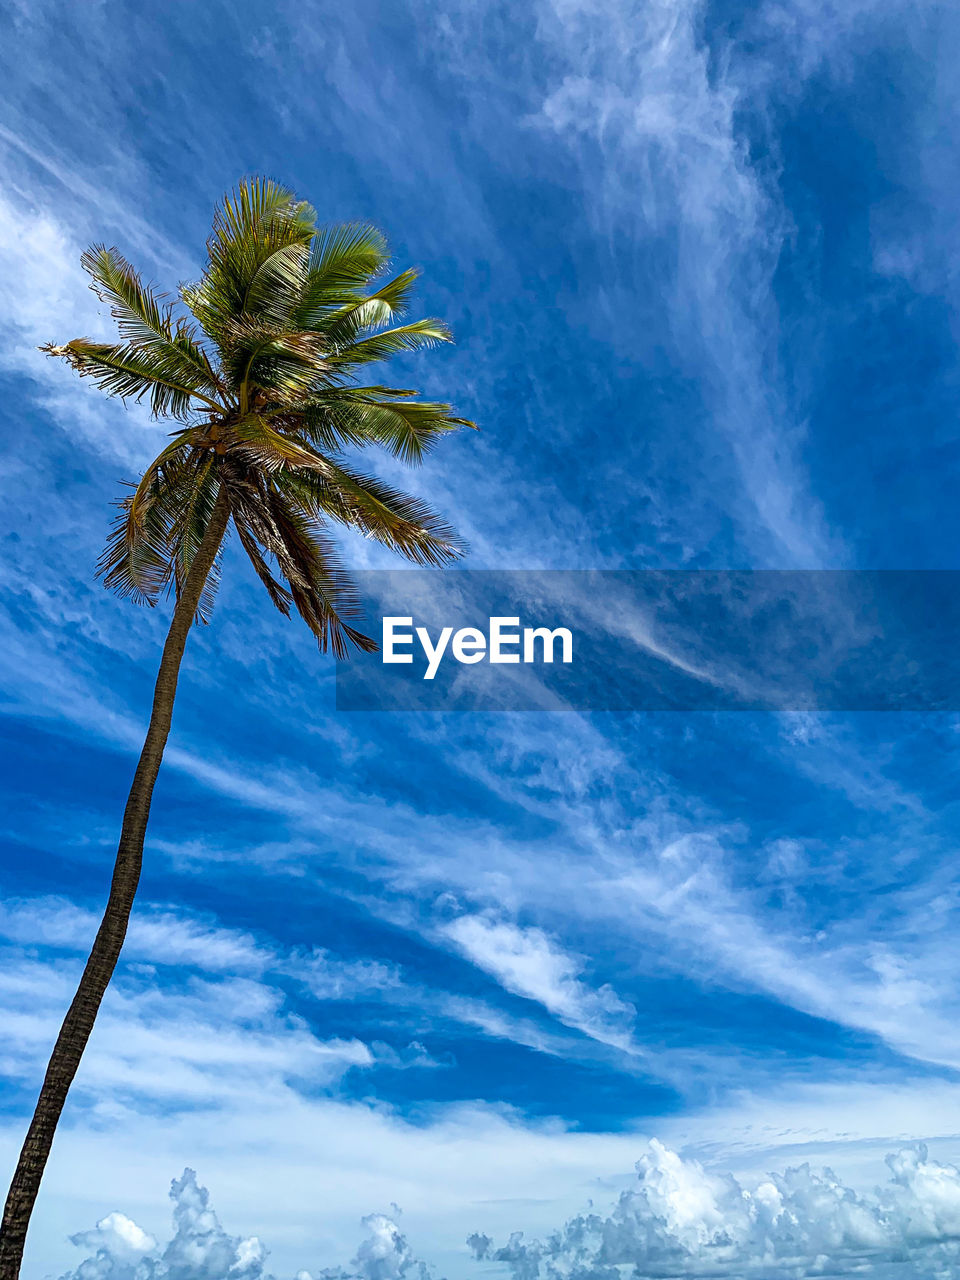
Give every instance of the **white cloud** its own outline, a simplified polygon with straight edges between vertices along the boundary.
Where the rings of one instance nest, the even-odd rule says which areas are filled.
[[[266,984],[243,978],[208,981],[190,977],[178,985],[156,987],[152,973],[133,970],[116,979],[107,996],[75,1087],[76,1104],[84,1109],[168,1106],[220,1109],[229,1099],[236,1104],[251,1102],[268,1091],[277,1097],[291,1095],[293,1079],[305,1087],[329,1088],[351,1068],[371,1066],[376,1059],[372,1050],[358,1039],[319,1039],[300,1019],[285,1011],[283,992]],[[78,964],[58,965],[7,959],[0,977],[0,1009],[5,1033],[0,1052],[0,1076],[31,1087],[43,1070],[52,1042],[80,974]]]
[[[265,1092],[284,1097],[296,1087],[328,1088],[352,1068],[368,1067],[381,1058],[396,1062],[398,1052],[384,1045],[380,1051],[352,1038],[322,1039],[289,1010],[280,976],[298,975],[300,956],[295,952],[281,952],[243,932],[225,929],[187,914],[142,905],[135,915],[121,966],[109,989],[74,1092],[77,1103],[85,1109],[165,1106],[221,1108],[231,1098],[235,1104],[262,1097]],[[5,1029],[0,1051],[0,1074],[12,1082],[32,1084],[41,1072],[57,1029],[70,1000],[98,921],[94,914],[54,897],[9,901],[0,910],[0,937],[7,939],[0,974],[0,1019]],[[377,964],[367,960],[344,962],[332,956],[306,960],[302,979],[326,985],[314,994],[317,999],[353,992],[365,982],[385,980]],[[428,1060],[422,1051],[407,1050],[402,1063]]]
[[[330,788],[308,769],[245,769],[191,749],[173,748],[167,762],[212,790],[268,812],[282,813],[304,836],[278,850],[264,850],[264,866],[299,873],[318,856],[313,835],[335,821],[342,842],[363,850],[363,870],[372,885],[387,883],[404,898],[387,902],[376,891],[361,899],[364,906],[433,941],[444,936],[510,990],[537,1000],[568,1024],[625,1047],[629,1010],[603,1006],[611,992],[590,994],[562,940],[575,902],[578,930],[601,930],[606,947],[625,946],[639,959],[638,943],[674,972],[768,993],[792,1007],[876,1034],[904,1053],[948,1065],[960,1063],[949,914],[939,871],[904,888],[897,934],[876,937],[865,899],[862,912],[810,929],[804,891],[810,869],[796,842],[782,908],[771,909],[765,887],[734,882],[736,867],[727,846],[740,847],[745,837],[677,793],[657,774],[637,776],[627,765],[618,782],[630,795],[630,808],[608,796],[601,803],[566,782],[580,757],[594,749],[594,729],[577,721],[555,743],[556,765],[544,765],[542,736],[534,729],[526,751],[515,729],[479,772],[499,798],[554,817],[558,828],[550,842],[517,841],[480,819],[427,814],[343,787]],[[442,892],[460,893],[475,910],[444,935],[407,901]],[[497,912],[535,910],[559,941],[551,945],[545,936],[497,933]],[[202,865],[238,854],[204,848]],[[476,778],[476,754],[466,751],[462,765]],[[875,765],[870,794],[879,795],[882,770]],[[534,759],[539,771],[535,790],[525,770]]]
[[[617,1267],[630,1266],[636,1275],[706,1277],[758,1275],[768,1279],[818,1275],[851,1275],[928,1277],[953,1275],[960,1258],[960,1170],[931,1160],[923,1144],[887,1156],[891,1181],[871,1196],[860,1194],[829,1170],[815,1171],[808,1165],[787,1169],[748,1188],[731,1175],[713,1174],[654,1140],[636,1165],[640,1189],[625,1191],[609,1213],[590,1212],[575,1216],[544,1241],[525,1243],[521,1231],[498,1249],[488,1237],[476,1234],[471,1241],[478,1257],[508,1264],[516,1280],[577,1275],[613,1274]]]
[[[273,959],[270,951],[260,946],[250,934],[221,928],[181,913],[139,905],[133,917],[124,948],[124,960],[193,967],[211,972],[254,973],[262,971]],[[86,953],[90,948],[101,918],[97,914],[57,897],[49,896],[35,899],[10,899],[0,905],[0,936],[14,942],[41,945]]]
[[[422,1280],[427,1280],[429,1269],[415,1258],[405,1237],[394,1220],[382,1213],[374,1213],[364,1218],[362,1224],[368,1232],[349,1268],[326,1269],[320,1273],[321,1280],[401,1280],[412,1267]]]
[[[960,1155],[955,1134],[960,1132],[960,1105],[955,1084],[923,1080],[908,1089],[850,1080],[844,1087],[787,1084],[775,1094],[737,1099],[737,1109],[666,1117],[645,1132],[596,1133],[572,1131],[557,1120],[532,1122],[505,1108],[473,1106],[436,1107],[413,1124],[381,1104],[363,1105],[285,1091],[265,1074],[251,1077],[248,1092],[229,1091],[218,1108],[129,1107],[106,1090],[95,1112],[79,1108],[58,1138],[58,1155],[47,1171],[25,1275],[58,1275],[77,1262],[63,1242],[77,1227],[119,1210],[157,1240],[167,1239],[160,1203],[171,1170],[189,1159],[214,1189],[222,1220],[233,1234],[255,1235],[270,1248],[270,1269],[282,1278],[339,1262],[356,1252],[355,1222],[373,1207],[390,1213],[391,1202],[402,1204],[404,1232],[415,1251],[448,1277],[476,1275],[466,1260],[462,1241],[475,1230],[501,1241],[516,1227],[541,1240],[590,1201],[601,1205],[630,1184],[629,1171],[652,1133],[675,1151],[693,1151],[710,1178],[732,1168],[748,1191],[771,1179],[766,1171],[804,1162],[836,1168],[841,1181],[861,1194],[876,1182],[884,1153],[909,1138],[926,1137],[935,1156],[922,1176],[936,1176],[932,1164],[949,1165]],[[0,1127],[0,1160],[12,1160],[22,1136],[21,1126],[8,1121]]]
[[[773,183],[754,166],[738,112],[758,83],[751,60],[737,60],[730,49],[709,49],[701,38],[703,7],[699,0],[658,0],[644,5],[598,4],[591,0],[553,0],[540,6],[539,35],[557,72],[532,122],[561,136],[580,160],[595,227],[605,238],[625,234],[654,253],[666,243],[674,266],[669,279],[647,282],[668,314],[658,327],[658,340],[669,342],[680,365],[695,369],[715,427],[725,438],[741,480],[741,493],[731,495],[728,509],[737,509],[748,545],[758,563],[808,567],[835,564],[846,552],[812,495],[801,456],[806,424],[784,391],[775,353],[778,316],[772,281],[791,222]],[[604,303],[611,316],[638,305],[625,288],[610,286]]]
[[[56,215],[28,195],[7,194],[0,196],[0,358],[0,369],[31,378],[38,403],[73,437],[107,457],[133,467],[146,461],[165,439],[163,428],[150,420],[146,408],[111,403],[87,381],[82,381],[60,361],[53,360],[36,350],[42,343],[82,337],[105,339],[116,335],[109,314],[90,291],[79,258],[86,245],[77,241]]]
[[[714,1171],[652,1139],[636,1163],[636,1185],[623,1191],[609,1210],[589,1209],[570,1218],[543,1239],[527,1239],[521,1228],[499,1247],[485,1232],[473,1232],[467,1241],[477,1260],[504,1264],[517,1280],[605,1275],[627,1266],[638,1276],[790,1278],[818,1275],[927,1278],[952,1275],[960,1260],[960,1170],[931,1157],[923,1143],[887,1155],[888,1181],[870,1193],[858,1190],[827,1169],[814,1170],[808,1163],[748,1181]],[[72,1236],[74,1245],[94,1252],[61,1280],[261,1280],[268,1251],[258,1237],[228,1236],[191,1169],[172,1184],[175,1234],[165,1248],[124,1214],[114,1210],[91,1231]],[[317,1274],[324,1280],[401,1280],[411,1269],[425,1280],[431,1268],[417,1259],[398,1223],[394,1214],[374,1213],[362,1219],[367,1235],[349,1266],[297,1271],[297,1280]],[[425,1239],[419,1249],[430,1261],[430,1242]],[[471,1275],[470,1265],[460,1261],[459,1274]]]
[[[298,955],[290,968],[291,975],[304,985],[315,998],[322,1000],[340,1000],[370,994],[380,994],[402,987],[403,980],[397,966],[369,959],[345,960],[332,956],[323,948],[316,948],[308,955]]]
[[[187,745],[170,750],[167,763],[217,793],[286,819],[298,835],[283,845],[263,849],[262,870],[298,873],[326,855],[315,837],[335,822],[343,846],[363,851],[357,863],[372,887],[360,904],[435,943],[438,932],[411,903],[442,891],[459,894],[472,909],[462,938],[446,937],[462,950],[469,944],[488,971],[519,994],[529,994],[571,1025],[623,1046],[627,1018],[563,981],[582,982],[577,970],[563,970],[564,941],[573,902],[582,937],[601,930],[605,947],[628,946],[637,965],[655,951],[657,966],[748,990],[761,990],[795,1008],[878,1035],[901,1052],[948,1066],[960,1062],[950,916],[943,878],[938,869],[887,896],[888,907],[901,902],[896,934],[875,935],[868,898],[855,913],[811,929],[805,901],[809,864],[795,841],[789,875],[782,877],[783,906],[771,907],[767,886],[735,883],[738,850],[746,833],[728,829],[656,774],[638,774],[609,750],[605,756],[631,806],[607,794],[599,803],[577,778],[578,760],[596,749],[596,730],[574,719],[554,742],[555,764],[544,764],[545,736],[533,727],[529,739],[513,728],[476,772],[476,752],[463,752],[463,768],[486,781],[500,799],[552,817],[557,829],[549,842],[517,841],[481,818],[424,814],[340,784],[332,787],[307,768],[248,766]],[[337,960],[331,970],[307,969],[318,997],[332,998],[352,980],[370,992],[395,980],[390,974]],[[554,935],[560,960],[539,942],[503,936],[492,947],[488,924],[502,911],[534,911]],[[204,847],[198,867],[241,858],[247,867],[259,860],[258,850]],[[870,793],[876,799],[883,784],[883,761],[874,764]],[[399,896],[384,897],[375,886],[385,883]],[[217,940],[227,953],[238,941]]]
[[[175,1234],[162,1250],[154,1239],[123,1214],[115,1212],[100,1220],[94,1230],[71,1236],[72,1244],[95,1251],[62,1280],[260,1280],[267,1252],[255,1236],[243,1239],[228,1236],[210,1206],[207,1190],[198,1185],[195,1173],[188,1169],[171,1186]]]
[[[71,1244],[91,1253],[60,1280],[260,1280],[263,1276],[268,1251],[256,1236],[241,1238],[227,1234],[210,1205],[207,1189],[199,1185],[194,1170],[187,1169],[170,1186],[175,1234],[164,1247],[123,1213],[113,1212],[98,1222],[93,1230],[71,1235]],[[349,1267],[324,1268],[318,1272],[319,1280],[401,1280],[412,1267],[422,1280],[427,1280],[428,1268],[416,1259],[395,1221],[382,1213],[372,1213],[361,1221],[367,1233]],[[300,1270],[295,1280],[311,1280],[310,1272]]]
[[[561,949],[540,929],[533,927],[524,928],[486,916],[464,915],[443,926],[440,932],[447,937],[476,965],[492,975],[510,992],[536,1001],[564,1023],[608,1044],[627,1050],[633,1049],[630,1033],[635,1012],[633,1006],[621,1000],[608,984],[593,989],[579,979],[585,961]]]
[[[80,1233],[71,1237],[72,1243],[83,1248],[105,1253],[115,1262],[126,1263],[136,1263],[157,1247],[157,1241],[129,1218],[119,1212],[112,1212],[98,1222],[93,1230]]]

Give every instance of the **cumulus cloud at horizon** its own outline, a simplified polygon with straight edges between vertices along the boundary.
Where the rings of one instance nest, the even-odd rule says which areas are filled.
[[[960,1265],[960,1168],[933,1160],[923,1142],[906,1146],[886,1155],[887,1181],[866,1193],[847,1184],[831,1170],[804,1163],[751,1182],[716,1172],[652,1139],[636,1164],[637,1183],[606,1208],[590,1206],[541,1239],[526,1239],[523,1229],[514,1230],[503,1245],[476,1231],[465,1242],[475,1262],[464,1260],[463,1275],[492,1266],[511,1280],[611,1280],[626,1268],[636,1280],[682,1277],[694,1280],[755,1276],[770,1280],[816,1276],[951,1277]],[[194,1171],[187,1168],[170,1186],[174,1234],[164,1244],[118,1209],[103,1217],[94,1228],[70,1237],[87,1256],[58,1280],[289,1280],[269,1270],[269,1244],[255,1235],[232,1235],[224,1229]],[[372,1212],[360,1221],[365,1235],[349,1264],[302,1267],[290,1280],[438,1280],[427,1241],[409,1241],[397,1222],[401,1210],[393,1204],[388,1212]]]

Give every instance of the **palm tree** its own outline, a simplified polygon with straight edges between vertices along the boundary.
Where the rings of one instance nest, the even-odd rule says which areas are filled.
[[[191,624],[207,620],[216,588],[222,546],[231,527],[275,606],[287,616],[293,606],[326,650],[343,659],[351,646],[368,651],[377,646],[356,628],[360,605],[329,534],[331,522],[349,526],[421,565],[443,565],[463,553],[455,533],[429,506],[350,466],[343,453],[374,444],[415,465],[442,435],[472,423],[452,415],[449,405],[412,399],[416,392],[358,383],[358,372],[397,353],[451,340],[448,328],[434,319],[392,324],[406,308],[417,273],[409,269],[387,279],[388,251],[379,231],[358,223],[319,229],[312,208],[269,180],[245,181],[217,208],[201,281],[179,289],[180,306],[156,293],[115,249],[95,245],[81,259],[96,293],[110,307],[120,334],[115,345],[82,339],[42,348],[115,397],[149,401],[153,415],[178,422],[170,441],[123,500],[99,567],[106,586],[149,606],[171,591],[176,601],[157,676],[149,726],[126,804],[109,899],[79,986],[57,1039],[11,1185],[0,1229],[0,1280],[18,1280],[28,1225],[62,1109],[120,954],[139,878],[151,799],[169,732],[180,665]]]

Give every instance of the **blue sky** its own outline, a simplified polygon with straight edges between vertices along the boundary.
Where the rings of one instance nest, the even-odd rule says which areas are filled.
[[[763,0],[752,5],[575,0],[327,4],[30,4],[8,10],[0,117],[0,372],[3,451],[0,844],[0,1152],[13,1159],[49,1047],[95,928],[165,620],[106,596],[92,575],[115,495],[164,439],[144,410],[111,405],[34,350],[39,342],[107,332],[77,261],[88,242],[107,240],[168,286],[197,274],[214,202],[243,174],[264,171],[308,198],[324,220],[368,219],[386,230],[399,262],[422,266],[421,309],[451,322],[458,345],[408,360],[397,380],[454,401],[483,431],[459,434],[405,482],[431,495],[471,542],[470,568],[958,569],[958,162],[960,20],[940,5],[889,0]],[[238,555],[230,555],[214,624],[191,638],[167,763],[157,792],[137,920],[54,1151],[24,1276],[63,1276],[88,1255],[119,1256],[120,1218],[71,1245],[67,1237],[114,1213],[158,1241],[168,1232],[167,1185],[189,1165],[211,1189],[227,1233],[262,1240],[277,1279],[343,1262],[356,1250],[361,1216],[399,1206],[410,1248],[447,1275],[503,1273],[512,1260],[469,1262],[467,1234],[543,1236],[587,1204],[612,1204],[639,1158],[672,1206],[707,1195],[718,1222],[734,1213],[714,1176],[731,1170],[754,1195],[761,1172],[810,1160],[857,1189],[884,1180],[883,1153],[922,1138],[930,1154],[897,1183],[919,1221],[933,1183],[956,1197],[927,1234],[937,1242],[960,1224],[960,1031],[955,952],[958,722],[953,714],[337,715],[332,667],[301,628],[275,615]],[[887,1222],[871,1246],[878,1269],[907,1237]],[[358,570],[389,565],[367,542],[343,543]],[[816,1223],[813,1191],[795,1189],[796,1213]],[[370,1237],[403,1252],[379,1218]],[[744,1258],[761,1248],[744,1227]]]

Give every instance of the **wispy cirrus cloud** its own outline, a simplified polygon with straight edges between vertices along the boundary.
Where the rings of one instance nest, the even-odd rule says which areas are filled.
[[[165,433],[142,406],[106,402],[94,386],[79,382],[73,372],[36,349],[45,342],[63,342],[79,336],[108,340],[116,333],[109,316],[87,287],[89,282],[80,267],[80,254],[88,246],[77,238],[76,231],[39,196],[14,189],[0,197],[0,332],[3,336],[0,371],[28,380],[34,403],[72,437],[105,458],[131,468],[144,465],[161,446]]]
[[[272,960],[270,952],[260,947],[250,934],[226,929],[168,910],[143,908],[132,921],[124,950],[125,961],[194,967],[209,972],[260,973]],[[92,944],[100,919],[97,913],[57,896],[22,900],[8,900],[0,906],[0,937],[8,941],[84,953]]]
[[[846,560],[843,543],[812,494],[803,461],[805,422],[789,397],[777,354],[778,308],[773,279],[792,223],[771,171],[755,162],[743,115],[757,74],[749,62],[744,66],[733,47],[709,46],[702,36],[702,7],[698,1],[609,6],[560,0],[542,7],[538,34],[562,68],[544,97],[535,121],[569,143],[592,190],[589,211],[598,232],[612,239],[629,234],[636,254],[655,264],[647,281],[667,305],[667,323],[657,340],[670,344],[675,359],[698,377],[712,429],[725,437],[740,485],[737,502],[752,563],[786,567],[836,566]],[[612,318],[629,306],[626,287],[614,285],[604,302]]]
[[[631,1033],[636,1011],[607,984],[594,988],[582,981],[583,959],[560,948],[539,928],[524,928],[492,916],[459,916],[440,928],[441,935],[447,937],[474,963],[495,977],[509,991],[537,1002],[563,1022],[602,1042],[634,1052]]]

